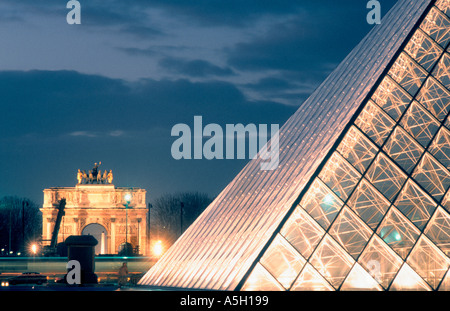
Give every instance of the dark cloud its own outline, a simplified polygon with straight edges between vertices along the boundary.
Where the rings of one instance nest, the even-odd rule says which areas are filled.
[[[193,23],[210,26],[213,25],[224,26],[241,27],[249,24],[265,15],[274,15],[291,14],[297,11],[300,7],[301,1],[283,0],[276,1],[268,0],[249,0],[245,1],[235,0],[224,1],[220,0],[202,0],[194,1],[172,0],[156,0],[148,3],[149,6],[161,8],[168,12],[177,14]],[[141,5],[146,5],[146,1],[142,0],[137,2]]]
[[[150,38],[163,35],[163,31],[156,26],[145,11],[146,6],[137,6],[124,1],[115,0],[104,2],[106,1],[93,0],[85,1],[81,0],[81,22],[84,27],[80,29],[90,31],[97,30],[112,31],[127,34],[131,34],[141,38]],[[43,20],[48,17],[56,18],[60,19],[62,23],[65,23],[65,18],[69,10],[66,6],[67,1],[49,0],[43,0],[36,2],[25,0],[4,0],[6,4],[9,3],[14,10],[15,14],[15,18],[28,15],[41,16]],[[7,11],[0,15],[8,16],[12,14]]]
[[[351,5],[346,1],[319,1],[311,2],[302,0],[300,13],[282,20],[266,32],[254,37],[249,41],[238,43],[228,51],[228,64],[241,70],[261,71],[266,70],[303,71],[315,71],[330,72],[371,29],[364,18],[368,12],[364,3]],[[396,2],[392,0],[383,2],[383,7],[386,11]]]
[[[271,119],[276,122],[283,122],[294,111],[276,103],[264,102],[250,102],[238,88],[230,83],[217,81],[199,82],[195,83],[188,80],[161,80],[145,79],[132,83],[121,80],[92,75],[86,75],[71,71],[9,71],[0,73],[0,92],[2,92],[2,105],[4,112],[0,116],[0,128],[4,136],[19,136],[31,133],[53,134],[56,130],[60,133],[86,133],[94,131],[133,130],[142,130],[155,127],[170,127],[182,120],[185,122],[195,115],[202,115],[211,119],[211,122],[227,122],[231,123],[244,122],[266,122]]]
[[[266,92],[271,91],[281,91],[291,89],[294,87],[294,84],[290,81],[289,80],[277,77],[266,77],[261,79],[256,83],[249,83],[244,86],[246,87],[254,90]]]
[[[217,66],[207,61],[198,59],[196,60],[188,60],[177,58],[167,57],[160,60],[159,65],[165,69],[171,72],[189,76],[194,77],[222,76],[231,76],[235,74],[230,68]]]

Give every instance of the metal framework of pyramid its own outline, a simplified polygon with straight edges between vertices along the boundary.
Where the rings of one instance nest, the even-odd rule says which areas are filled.
[[[260,160],[252,160],[140,281],[140,285],[221,290],[450,290],[450,122],[449,118],[450,104],[450,0],[400,0],[383,20],[381,25],[375,27],[287,122],[279,132],[280,166],[274,171],[259,171]]]

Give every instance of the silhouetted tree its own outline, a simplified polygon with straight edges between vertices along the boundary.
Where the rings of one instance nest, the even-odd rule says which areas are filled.
[[[28,247],[31,242],[40,238],[42,230],[42,215],[37,204],[26,198],[21,198],[14,196],[7,196],[0,199],[0,249],[4,249],[4,253],[11,251],[15,253],[20,252],[24,253],[28,252]]]
[[[167,245],[172,244],[195,220],[213,200],[207,194],[196,192],[182,192],[184,193],[169,194],[165,194],[156,199],[153,203],[153,207],[151,211],[151,228],[151,239],[163,239]]]

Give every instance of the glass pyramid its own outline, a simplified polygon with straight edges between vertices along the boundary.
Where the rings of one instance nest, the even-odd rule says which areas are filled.
[[[450,244],[450,191],[450,130],[448,117],[450,109],[450,56],[448,47],[450,36],[450,1],[439,1],[428,12],[358,115],[352,123],[307,190],[299,199],[299,203],[269,245],[244,283],[241,290],[272,290],[276,288],[288,290],[449,290]]]
[[[450,0],[400,0],[379,26],[368,35],[280,130],[280,167],[272,172],[257,170],[258,160],[252,161],[218,197],[164,256],[140,281],[141,285],[228,290],[287,290],[300,291],[323,290],[450,290],[450,62]]]

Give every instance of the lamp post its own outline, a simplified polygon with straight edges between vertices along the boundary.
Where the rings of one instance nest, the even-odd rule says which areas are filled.
[[[126,193],[128,194],[125,194],[124,199],[126,203],[123,205],[125,205],[126,213],[126,236],[125,245],[127,256],[129,251],[128,248],[128,238],[127,240],[128,234],[128,208],[131,201],[132,197],[130,193]]]

